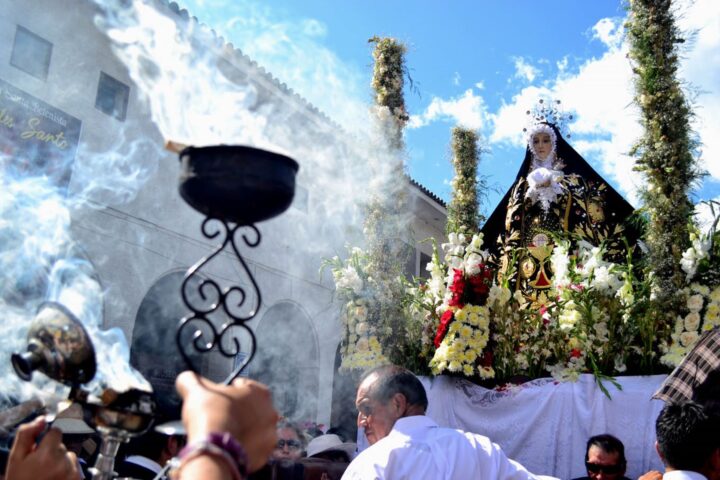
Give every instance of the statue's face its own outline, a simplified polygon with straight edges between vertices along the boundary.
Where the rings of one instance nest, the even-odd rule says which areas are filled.
[[[532,136],[532,149],[536,156],[540,159],[545,159],[552,153],[553,149],[552,140],[549,134],[540,132]]]

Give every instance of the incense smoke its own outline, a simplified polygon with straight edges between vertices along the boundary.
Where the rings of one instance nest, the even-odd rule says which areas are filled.
[[[285,88],[278,88],[274,80],[259,67],[197,21],[155,2],[116,0],[95,0],[100,12],[94,23],[110,39],[114,52],[126,67],[162,138],[198,146],[213,144],[244,144],[284,153],[299,161],[298,195],[307,195],[306,209],[292,208],[283,215],[260,225],[264,242],[253,252],[248,252],[252,269],[281,270],[289,278],[287,286],[260,285],[268,307],[275,300],[289,298],[293,278],[316,278],[319,295],[307,316],[335,322],[338,316],[331,300],[332,286],[328,275],[321,278],[317,273],[322,259],[342,252],[345,244],[362,245],[363,207],[372,195],[382,195],[391,202],[396,192],[377,192],[379,186],[400,185],[402,179],[389,179],[397,152],[392,152],[382,134],[366,127],[375,123],[368,109],[358,116],[358,102],[338,96],[333,103],[338,109],[328,114],[342,120],[350,135]],[[126,128],[105,141],[101,152],[81,143],[75,160],[70,186],[66,193],[43,178],[43,171],[15,172],[8,168],[2,170],[0,241],[2,246],[0,296],[6,317],[0,332],[9,340],[4,353],[24,350],[26,329],[41,301],[54,299],[67,306],[89,330],[98,353],[99,381],[122,387],[143,382],[129,371],[127,343],[120,329],[103,330],[103,311],[119,311],[132,314],[127,305],[107,304],[108,292],[103,292],[83,251],[73,240],[71,219],[91,208],[102,209],[130,204],[152,182],[174,183],[178,171],[160,171],[158,159],[170,154],[161,151],[156,132],[128,120]],[[32,384],[20,383],[4,361],[0,371],[11,384],[3,391],[24,399],[50,391],[53,384],[37,373]],[[178,199],[153,196],[147,210],[148,217],[166,219],[166,210]],[[277,359],[293,357],[282,347],[264,343],[258,347]],[[339,340],[339,332],[317,340],[321,350],[332,350]],[[247,281],[230,256],[221,257],[241,283]],[[176,225],[167,220],[177,232],[197,234],[198,225]],[[332,96],[337,81],[328,70],[325,87]],[[271,260],[264,266],[252,262],[252,255]],[[113,243],[108,241],[105,257],[113,257]],[[189,260],[172,257],[175,264],[187,266]],[[133,272],[134,258],[122,259]],[[229,274],[219,281],[239,282]],[[15,159],[3,158],[2,166],[11,165]],[[178,296],[179,292],[170,290],[163,295]],[[176,345],[166,345],[171,355]]]

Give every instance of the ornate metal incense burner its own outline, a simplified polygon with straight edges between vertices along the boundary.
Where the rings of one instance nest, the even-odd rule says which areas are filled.
[[[82,405],[86,422],[93,426],[101,435],[102,441],[98,457],[94,465],[90,470],[93,480],[110,480],[115,478],[114,463],[118,450],[121,444],[129,441],[132,437],[140,435],[148,430],[153,423],[155,410],[155,403],[150,393],[135,389],[120,393],[116,392],[111,389],[106,389],[99,399],[90,399],[81,391],[77,392],[75,400]]]
[[[238,235],[246,247],[255,248],[261,243],[261,233],[254,224],[278,215],[287,209],[292,201],[295,189],[295,176],[298,170],[298,163],[283,155],[245,146],[189,147],[180,152],[181,172],[179,190],[181,195],[189,205],[207,216],[201,227],[201,233],[209,240],[218,240],[219,244],[212,253],[191,267],[186,273],[181,292],[184,303],[191,310],[190,314],[181,320],[176,336],[176,342],[179,350],[189,367],[195,371],[199,370],[190,357],[192,353],[205,353],[215,350],[223,356],[230,358],[236,357],[242,350],[235,328],[243,329],[249,336],[250,346],[246,357],[224,381],[228,384],[241,373],[253,358],[256,346],[254,333],[246,324],[256,316],[262,302],[261,293],[252,273],[240,252]],[[256,303],[247,313],[240,313],[248,297],[248,292],[239,285],[222,288],[216,281],[203,277],[200,269],[229,246],[232,250],[249,278]],[[209,316],[215,312],[223,313],[231,319],[218,328]],[[192,324],[195,328],[188,349],[186,345],[187,330]]]
[[[79,320],[63,305],[52,302],[43,303],[29,328],[27,352],[11,355],[12,366],[21,379],[30,381],[33,371],[37,370],[57,381],[72,387],[68,399],[82,406],[84,420],[101,434],[102,440],[99,456],[92,470],[94,480],[110,480],[115,477],[113,469],[115,456],[121,443],[126,442],[132,437],[146,432],[154,420],[155,404],[151,393],[135,389],[119,393],[109,388],[104,390],[100,397],[91,397],[87,391],[82,389],[81,385],[91,381],[96,373],[95,351],[91,339]]]
[[[23,353],[15,353],[11,355],[11,362],[18,376],[25,381],[31,381],[33,371],[38,370],[54,380],[70,386],[76,386],[90,381],[96,373],[96,365],[94,348],[85,329],[77,318],[63,305],[53,302],[45,302],[41,306],[29,329],[27,351]]]

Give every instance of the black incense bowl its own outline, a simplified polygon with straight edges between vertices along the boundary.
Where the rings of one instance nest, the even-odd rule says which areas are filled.
[[[244,225],[248,225],[277,216],[289,207],[293,199],[295,188],[295,177],[298,170],[298,163],[287,156],[247,146],[218,145],[220,146],[189,147],[180,152],[181,171],[179,189],[182,198],[192,207],[209,217]]]

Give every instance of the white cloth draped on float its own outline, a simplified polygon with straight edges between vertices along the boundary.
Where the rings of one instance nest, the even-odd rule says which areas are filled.
[[[503,392],[485,389],[462,379],[445,376],[420,377],[428,393],[429,407],[427,414],[441,426],[456,428],[485,435],[501,446],[508,457],[517,461],[534,473],[568,479],[586,475],[584,461],[586,441],[590,436],[602,433],[614,434],[624,442],[628,462],[627,477],[634,478],[651,469],[664,470],[655,450],[655,420],[665,403],[650,398],[665,379],[665,375],[616,378],[623,388],[620,392],[609,382],[604,383],[612,397],[611,401],[598,388],[592,375],[582,375],[577,382],[556,383],[550,378],[535,380]]]

